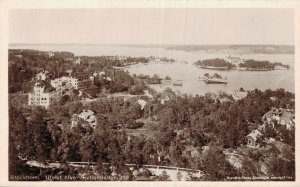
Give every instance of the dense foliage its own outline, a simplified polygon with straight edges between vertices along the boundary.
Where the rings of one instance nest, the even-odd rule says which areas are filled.
[[[79,80],[88,79],[95,72],[104,71],[107,77],[115,79],[115,80],[112,84],[105,80],[96,80],[95,85],[90,84],[86,87],[94,91],[100,90],[102,86],[104,87],[112,93],[123,91],[128,91],[132,85],[134,85],[133,79],[128,73],[121,70],[114,70],[112,66],[124,66],[130,63],[145,63],[149,62],[150,58],[140,57],[124,57],[125,59],[115,56],[88,57],[84,56],[80,57],[80,64],[73,63],[76,59],[72,53],[66,52],[53,52],[53,56],[45,52],[33,50],[9,50],[9,93],[21,92],[27,92],[31,91],[34,82],[32,81],[36,74],[44,70],[49,71],[49,80],[63,76],[68,75],[67,70],[72,70],[72,76],[79,78]]]
[[[250,68],[256,70],[254,69],[261,70],[259,69],[271,70],[275,69],[276,66],[281,66],[285,68],[289,68],[289,65],[285,65],[281,63],[277,62],[276,63],[272,63],[268,61],[261,61],[251,59],[244,61],[245,62],[239,64],[239,67],[244,68]]]
[[[200,60],[194,63],[199,66],[205,66],[203,67],[209,66],[223,68],[227,68],[229,69],[235,67],[235,65],[223,59],[215,58],[216,59],[212,59]]]
[[[148,137],[142,136],[133,136],[125,129],[138,128],[143,125],[134,121],[138,119],[148,118],[149,107],[142,110],[135,101],[129,102],[114,100],[99,100],[84,107],[80,102],[63,105],[53,104],[47,112],[38,107],[29,112],[27,119],[23,115],[25,110],[18,110],[10,107],[10,131],[11,145],[17,145],[15,152],[24,157],[40,160],[63,161],[93,161],[103,163],[109,163],[117,167],[117,171],[123,172],[125,168],[124,163],[133,163],[139,166],[143,164],[157,164],[200,169],[207,173],[207,180],[226,180],[226,176],[237,176],[241,173],[228,163],[224,154],[221,150],[229,148],[237,149],[245,144],[245,136],[260,124],[262,115],[272,107],[283,107],[287,105],[294,109],[293,99],[294,95],[283,90],[272,91],[268,90],[264,92],[257,90],[249,93],[247,97],[236,102],[227,101],[222,103],[207,96],[185,97],[178,97],[164,105],[155,100],[149,102],[152,106],[152,117],[157,116],[158,126],[154,130],[156,135]],[[70,129],[70,119],[72,114],[80,112],[84,108],[88,108],[96,112],[98,124],[95,130],[82,124]],[[290,137],[280,131],[275,134],[289,146],[294,146],[294,136]],[[270,96],[276,96],[279,100],[270,103]],[[198,152],[195,158],[188,149]],[[208,151],[202,151],[204,145],[210,147]],[[114,128],[120,124],[120,128]],[[270,170],[275,172],[276,168]]]

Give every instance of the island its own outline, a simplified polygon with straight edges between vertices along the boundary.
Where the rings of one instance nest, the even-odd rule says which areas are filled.
[[[199,60],[194,63],[197,67],[204,69],[221,70],[232,70],[253,71],[262,71],[279,70],[283,70],[290,69],[290,65],[284,64],[280,62],[275,62],[273,63],[265,60],[263,61],[251,59],[246,59],[248,60],[242,59],[237,60],[239,61],[234,61],[235,63],[227,61],[228,60],[217,58],[213,58],[215,59],[211,59]]]
[[[194,63],[199,67],[205,69],[209,69],[224,70],[228,70],[233,68],[236,67],[235,65],[223,59],[217,58],[213,59],[210,59],[200,60]]]
[[[284,69],[288,69],[291,67],[288,65],[286,65],[279,62],[272,63],[268,61],[261,61],[250,59],[251,60],[246,60],[242,63],[239,64],[239,66],[238,70],[242,70],[257,71],[266,71],[275,70]]]

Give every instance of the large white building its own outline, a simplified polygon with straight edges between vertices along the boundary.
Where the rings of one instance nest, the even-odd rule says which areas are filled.
[[[45,106],[43,107],[48,108],[50,103],[50,93],[45,90],[45,86],[42,85],[38,83],[36,83],[33,89],[34,90],[33,92],[28,94],[28,104],[31,105],[36,105]]]
[[[46,87],[42,82],[38,82],[34,84],[33,92],[29,93],[28,96],[28,106],[32,105],[37,106],[37,105],[42,106],[46,108],[48,108],[50,104],[50,102],[57,98],[61,96],[65,93],[74,89],[78,89],[78,81],[76,78],[68,77],[62,77],[50,81],[51,86]]]
[[[50,81],[51,86],[52,86],[57,90],[62,90],[63,88],[65,89],[69,87],[74,87],[74,89],[78,89],[78,80],[76,78],[68,77],[60,77],[62,78],[57,78],[53,80]]]

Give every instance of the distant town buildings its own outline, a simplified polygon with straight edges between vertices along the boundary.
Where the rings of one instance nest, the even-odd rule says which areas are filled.
[[[50,57],[54,56],[53,52],[49,51],[46,53],[49,57]]]
[[[81,63],[81,59],[79,58],[73,62],[75,63],[73,64],[80,64]]]
[[[100,79],[109,81],[110,83],[112,80],[112,78],[111,77],[107,77],[105,72],[103,71],[99,71],[101,72],[94,72],[89,78],[90,80],[94,82],[96,78],[100,78]]]
[[[226,60],[233,64],[237,65],[244,62],[245,60],[246,59],[236,56],[232,56],[230,55],[226,57]]]
[[[95,72],[88,78],[92,81],[94,81],[96,77],[103,77],[107,74],[103,71],[99,71],[101,72]]]

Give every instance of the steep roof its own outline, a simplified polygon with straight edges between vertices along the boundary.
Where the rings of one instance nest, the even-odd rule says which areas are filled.
[[[141,108],[142,111],[147,103],[145,100],[140,99],[137,101]]]
[[[261,132],[257,131],[259,130],[256,130],[252,131],[249,135],[248,133],[247,137],[251,137],[256,141],[258,137],[262,135]]]
[[[280,117],[281,121],[282,119],[285,120],[287,122],[292,120],[294,116],[295,115],[290,112],[287,112],[285,109]]]
[[[87,111],[83,111],[83,112],[79,114],[79,117],[84,118],[85,121],[89,116],[94,114],[94,112],[90,110],[85,110]]]
[[[232,95],[235,100],[239,100],[247,96],[248,94],[248,92],[244,91],[234,91],[234,93]]]
[[[273,114],[279,115],[280,119],[281,120],[285,120],[287,122],[292,120],[294,116],[293,112],[292,111],[288,111],[288,109],[279,109],[273,108],[265,114],[264,113],[263,118],[268,117],[266,118],[270,118],[274,115]]]
[[[55,88],[48,82],[50,81],[42,81],[44,82],[45,90],[45,91],[43,92],[48,93],[55,91]]]

